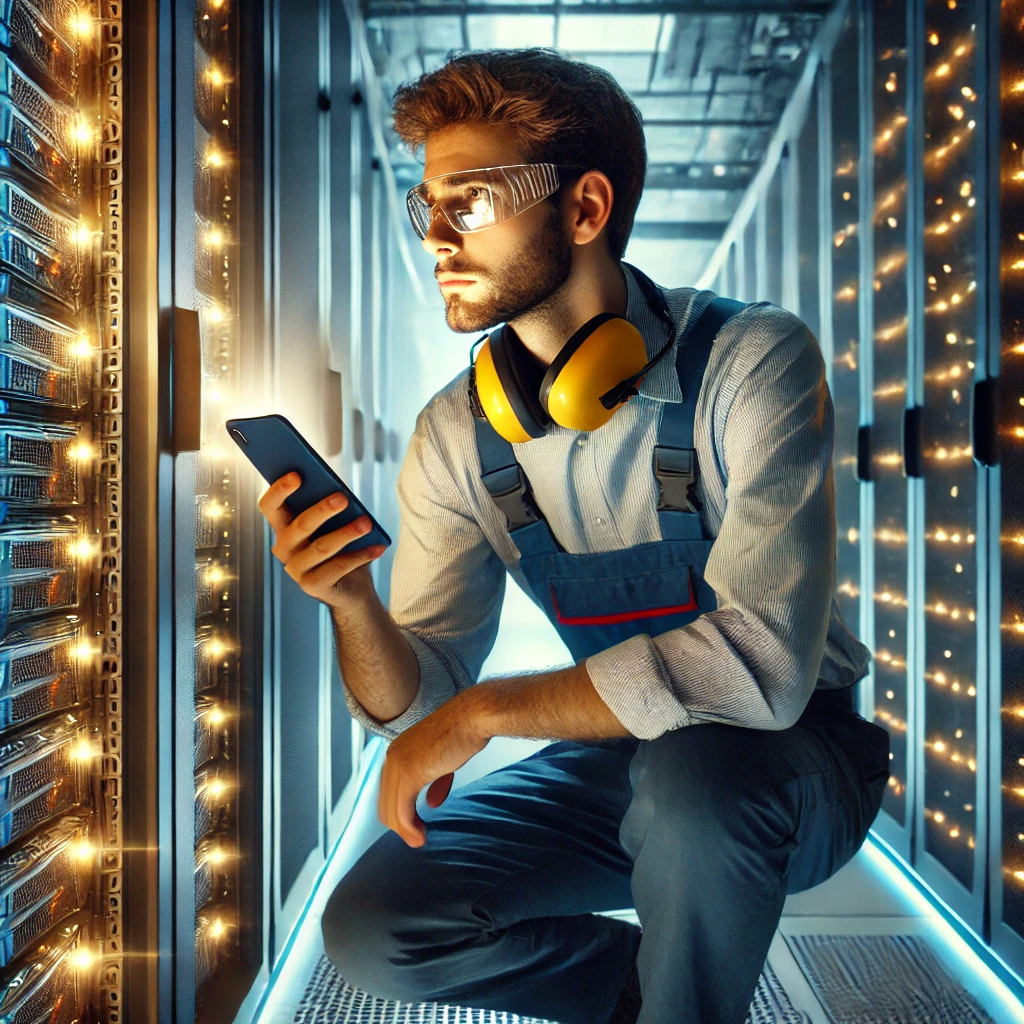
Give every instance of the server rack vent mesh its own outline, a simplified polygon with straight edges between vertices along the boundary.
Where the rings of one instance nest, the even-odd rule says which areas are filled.
[[[875,492],[874,597],[875,648],[874,654],[875,692],[874,720],[890,731],[891,772],[882,807],[902,826],[908,827],[907,789],[912,760],[906,739],[909,710],[908,665],[908,501],[902,454],[903,411],[906,403],[908,295],[907,276],[907,63],[906,54],[907,16],[905,4],[896,0],[878,0],[873,13],[874,182],[875,200],[872,220],[875,263],[874,319],[871,328],[874,344],[873,411],[871,469]]]
[[[5,401],[0,428],[0,977],[0,1019],[7,1024],[71,1024],[85,1013],[108,1024],[120,1024],[120,694],[121,407],[120,352],[123,180],[120,174],[121,11],[118,0],[80,6],[67,0],[8,0],[0,13],[0,397]],[[79,31],[89,33],[89,45],[80,46]]]

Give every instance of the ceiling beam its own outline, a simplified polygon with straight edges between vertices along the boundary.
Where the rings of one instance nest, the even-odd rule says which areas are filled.
[[[774,128],[777,123],[777,119],[771,118],[723,118],[709,117],[707,118],[658,119],[644,119],[644,127],[684,127],[707,128],[715,127],[730,128]]]
[[[637,15],[681,14],[685,15],[746,14],[814,14],[824,16],[834,7],[834,0],[720,0],[653,0],[649,3],[640,2],[600,3],[585,0],[581,4],[566,7],[556,0],[547,3],[529,2],[520,3],[510,2],[492,4],[454,0],[450,2],[420,3],[415,0],[364,0],[363,11],[365,18],[410,16],[510,15],[577,14],[608,16],[616,14]]]
[[[634,222],[630,238],[649,240],[685,240],[719,241],[729,225],[729,221],[708,221],[704,222],[690,221],[669,222],[657,221]]]

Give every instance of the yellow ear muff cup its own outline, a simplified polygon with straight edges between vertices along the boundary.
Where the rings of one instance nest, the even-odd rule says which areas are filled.
[[[614,316],[605,319],[577,343],[562,366],[553,365],[555,375],[542,397],[548,414],[553,421],[564,427],[582,431],[592,431],[603,425],[624,402],[606,410],[598,398],[625,379],[642,369],[648,361],[645,343],[639,331],[625,318]]]
[[[490,338],[481,347],[477,355],[474,366],[477,391],[481,406],[489,422],[499,435],[510,442],[525,442],[531,440],[531,436],[521,424],[503,387],[495,366],[490,346]]]

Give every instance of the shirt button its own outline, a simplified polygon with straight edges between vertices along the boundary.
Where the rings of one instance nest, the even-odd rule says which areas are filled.
[[[596,520],[595,520],[597,524],[601,524],[604,520],[600,517],[596,517]]]
[[[582,447],[585,443],[585,438],[581,438],[577,440],[577,445]]]

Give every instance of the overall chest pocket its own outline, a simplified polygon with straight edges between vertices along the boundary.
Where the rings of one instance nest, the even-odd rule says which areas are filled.
[[[595,578],[591,576],[550,576],[549,583],[553,612],[558,623],[567,626],[615,626],[635,622],[634,630],[653,633],[662,632],[681,623],[663,621],[682,616],[689,620],[716,606],[715,594],[702,578],[706,555],[705,551],[697,564],[678,564]]]

